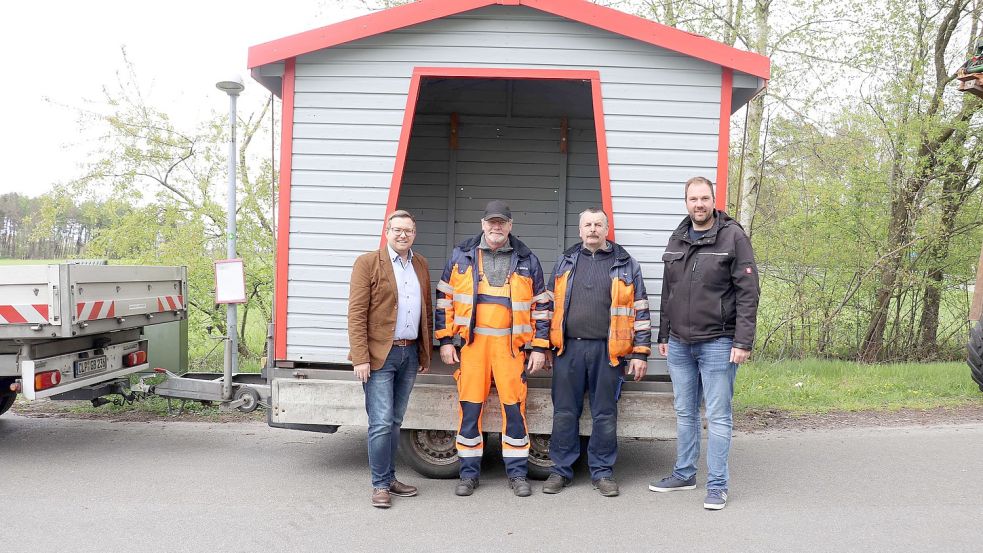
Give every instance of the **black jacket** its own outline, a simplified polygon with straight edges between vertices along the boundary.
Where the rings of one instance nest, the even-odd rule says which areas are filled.
[[[753,346],[760,289],[751,243],[741,226],[724,212],[714,210],[715,224],[704,237],[694,242],[690,238],[691,219],[687,216],[672,234],[663,257],[665,266],[661,299],[658,343],[667,343],[670,335],[684,342],[691,343],[723,337],[733,337],[735,347],[750,350]]]

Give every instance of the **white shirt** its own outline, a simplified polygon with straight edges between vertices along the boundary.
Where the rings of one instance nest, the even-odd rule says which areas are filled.
[[[408,253],[406,265],[397,252],[387,245],[391,260],[397,286],[397,317],[394,336],[394,340],[414,340],[418,338],[422,307],[422,299],[419,281],[412,263],[412,249]]]

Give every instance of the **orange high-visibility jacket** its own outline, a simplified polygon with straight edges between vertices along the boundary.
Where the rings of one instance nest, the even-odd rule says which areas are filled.
[[[615,262],[611,270],[611,305],[608,344],[610,365],[616,366],[625,358],[647,359],[651,352],[651,326],[649,304],[639,263],[618,244],[609,242],[613,247]],[[579,243],[564,252],[559,258],[554,268],[551,286],[555,301],[550,330],[551,345],[558,350],[557,355],[562,354],[564,346],[565,314],[569,306],[571,283],[575,275],[577,259],[583,244]]]
[[[549,348],[549,320],[553,296],[546,290],[541,263],[523,242],[510,235],[510,244],[513,249],[508,276],[511,322],[510,341],[513,355],[527,345],[541,349]],[[436,339],[443,345],[452,343],[454,335],[460,335],[466,345],[472,341],[475,323],[474,308],[478,296],[477,261],[477,249],[481,238],[480,234],[459,244],[453,251],[437,286],[434,326]]]

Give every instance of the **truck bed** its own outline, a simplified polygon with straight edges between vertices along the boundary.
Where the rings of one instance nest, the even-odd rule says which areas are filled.
[[[0,267],[0,345],[6,340],[35,341],[90,335],[183,319],[186,308],[186,271],[185,267],[113,266],[59,264],[55,265],[25,265]]]

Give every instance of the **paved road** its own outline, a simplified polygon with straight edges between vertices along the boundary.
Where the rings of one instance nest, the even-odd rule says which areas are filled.
[[[209,551],[564,551],[917,551],[983,551],[983,424],[944,427],[738,434],[734,441],[731,503],[723,512],[704,512],[701,491],[658,494],[647,491],[648,480],[667,472],[674,455],[674,442],[622,441],[618,472],[623,494],[617,498],[600,498],[583,476],[559,496],[534,495],[523,500],[510,495],[500,463],[488,470],[473,498],[455,498],[451,481],[425,481],[407,470],[400,477],[422,488],[417,498],[395,498],[394,507],[386,512],[370,507],[364,433],[349,429],[330,435],[271,429],[262,424],[128,423],[19,417],[8,414],[0,418],[0,550],[31,552],[142,551],[192,552]]]

